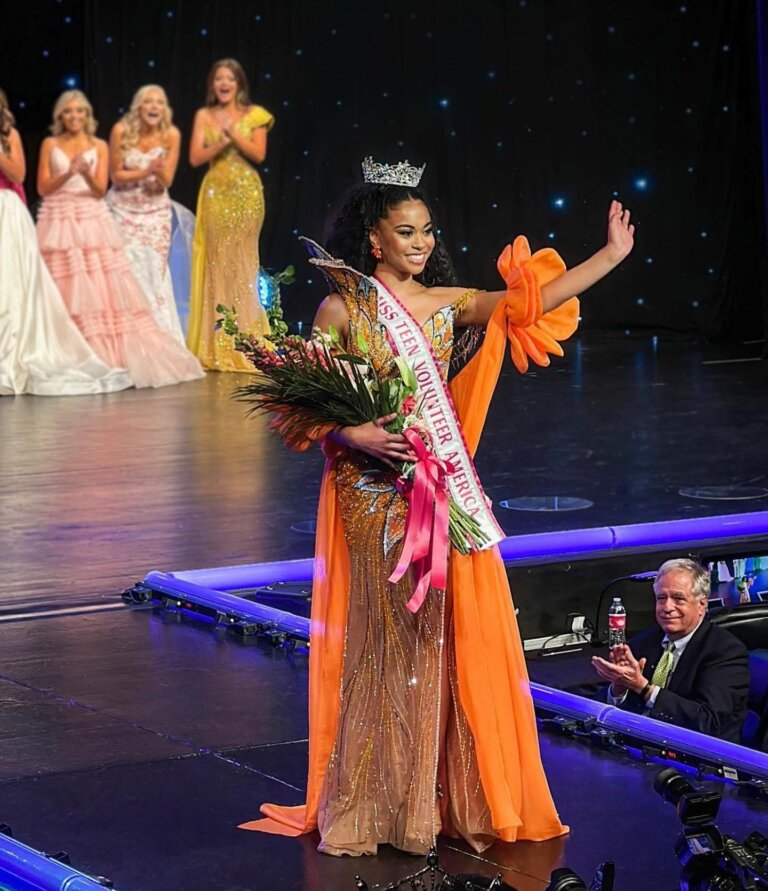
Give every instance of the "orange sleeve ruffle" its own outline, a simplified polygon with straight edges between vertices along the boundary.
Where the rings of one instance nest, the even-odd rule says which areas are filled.
[[[294,419],[290,418],[284,414],[277,414],[270,422],[269,427],[279,433],[288,448],[296,452],[302,452],[308,450],[314,443],[319,443],[326,457],[336,457],[345,448],[340,444],[327,439],[328,434],[338,426],[336,422],[299,428]]]
[[[497,267],[507,286],[507,294],[493,314],[502,313],[506,316],[506,328],[512,360],[519,373],[525,373],[529,366],[529,359],[539,366],[549,366],[549,354],[563,356],[563,351],[558,341],[565,340],[573,334],[578,325],[580,307],[577,297],[572,297],[555,309],[543,314],[541,295],[542,287],[565,272],[566,266],[554,248],[544,248],[532,255],[527,238],[519,235],[512,245],[507,245],[498,258]]]

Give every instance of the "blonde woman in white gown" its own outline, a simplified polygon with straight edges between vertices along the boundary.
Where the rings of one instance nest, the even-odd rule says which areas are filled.
[[[94,353],[70,318],[60,294],[39,252],[35,227],[27,209],[22,184],[26,168],[22,141],[13,121],[4,93],[0,89],[0,283],[0,395],[32,394],[53,396],[94,394],[117,391],[132,386],[132,381],[125,370],[108,368]]]
[[[172,123],[172,114],[164,89],[155,85],[147,85],[140,88],[133,97],[129,111],[112,129],[109,143],[111,188],[107,195],[107,200],[125,238],[126,250],[133,272],[146,294],[155,320],[159,327],[183,344],[184,338],[175,301],[169,262],[172,227],[172,204],[168,190],[174,180],[179,158],[180,132]]]

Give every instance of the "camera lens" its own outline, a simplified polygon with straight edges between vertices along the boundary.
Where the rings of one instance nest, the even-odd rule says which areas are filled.
[[[674,768],[666,768],[657,774],[654,780],[654,789],[666,801],[675,807],[679,818],[683,824],[692,826],[708,824],[714,821],[717,815],[721,800],[721,792],[711,791],[698,791]]]
[[[658,773],[654,780],[654,790],[666,801],[676,807],[678,804],[683,794],[694,792],[694,790],[690,783],[673,767],[669,767],[664,769]]]
[[[587,887],[582,879],[578,875],[568,868],[558,868],[552,872],[549,886],[547,887],[546,891],[586,891]]]

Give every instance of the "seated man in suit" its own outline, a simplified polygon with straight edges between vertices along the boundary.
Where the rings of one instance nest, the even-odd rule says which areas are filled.
[[[597,673],[610,683],[607,692],[608,703],[664,721],[737,743],[746,713],[749,678],[747,649],[734,635],[710,622],[706,617],[710,580],[705,568],[690,559],[672,559],[660,566],[654,585],[657,627],[639,634],[629,643],[612,648],[609,661],[594,656],[592,662]]]

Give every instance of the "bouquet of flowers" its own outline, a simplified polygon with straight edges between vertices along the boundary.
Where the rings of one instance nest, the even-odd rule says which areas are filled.
[[[273,413],[272,428],[277,430],[290,447],[301,451],[339,426],[355,426],[396,413],[396,418],[386,425],[387,431],[407,436],[416,459],[391,465],[398,471],[398,485],[409,501],[409,523],[431,522],[432,502],[436,513],[443,507],[447,515],[448,535],[451,545],[463,554],[483,547],[489,540],[476,521],[447,493],[446,478],[453,469],[435,455],[430,432],[422,417],[422,402],[415,374],[405,359],[395,356],[398,374],[392,377],[380,377],[374,368],[365,339],[359,338],[358,345],[361,355],[350,354],[344,348],[337,331],[332,326],[327,333],[314,329],[309,342],[299,336],[278,334],[259,336],[241,333],[233,310],[219,304],[216,310],[223,315],[216,324],[234,339],[235,348],[248,358],[257,371],[252,381],[235,391],[235,398],[250,405],[249,414]],[[429,492],[437,493],[433,501],[428,503]]]

